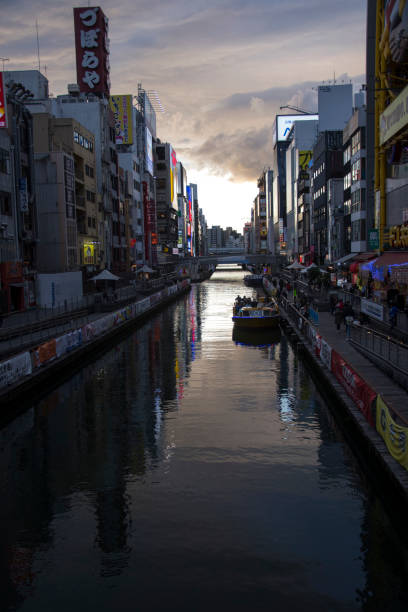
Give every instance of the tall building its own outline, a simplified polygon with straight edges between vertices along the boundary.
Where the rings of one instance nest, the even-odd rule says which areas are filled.
[[[159,244],[162,255],[162,263],[168,262],[171,263],[176,253],[178,256],[178,212],[177,189],[177,170],[176,172],[177,160],[176,153],[170,143],[162,143],[158,138],[154,146],[154,158],[156,182],[156,192],[157,224]]]
[[[5,123],[4,128],[0,130],[0,273],[1,277],[0,304],[2,312],[20,310],[35,304],[35,282],[37,267],[37,250],[38,228],[37,205],[35,189],[35,167],[34,163],[32,117],[26,104],[34,95],[18,77],[18,73],[3,72],[4,85],[1,89],[5,92],[7,113],[3,119]]]

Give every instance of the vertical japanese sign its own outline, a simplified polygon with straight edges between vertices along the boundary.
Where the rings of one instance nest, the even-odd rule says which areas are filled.
[[[132,95],[112,95],[110,98],[110,106],[115,118],[115,136],[116,144],[132,144],[133,140],[132,104]]]
[[[6,100],[6,95],[4,89],[4,87],[3,72],[0,72],[0,128],[7,128],[7,121]]]
[[[77,77],[78,85],[81,92],[88,93],[92,92],[109,96],[110,84],[109,71],[110,73],[109,55],[108,20],[100,7],[73,8],[74,16]]]
[[[153,170],[153,154],[152,135],[149,129],[146,126],[145,133],[146,142],[145,157],[146,170],[152,177],[154,173]]]
[[[28,204],[27,178],[24,177],[19,179],[19,190],[20,208],[21,212],[28,212],[29,209]]]

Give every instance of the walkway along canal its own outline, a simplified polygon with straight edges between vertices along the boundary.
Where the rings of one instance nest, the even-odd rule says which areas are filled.
[[[123,610],[131,606],[146,610],[283,610],[300,611],[407,610],[408,560],[405,532],[364,473],[304,365],[284,335],[266,338],[262,346],[250,346],[247,338],[232,340],[231,308],[236,295],[251,293],[242,283],[242,272],[216,272],[213,277],[153,316],[124,339],[24,412],[0,431],[1,609],[22,611]]]

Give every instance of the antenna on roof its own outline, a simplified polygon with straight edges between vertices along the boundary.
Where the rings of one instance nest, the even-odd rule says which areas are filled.
[[[37,46],[38,65],[38,69],[40,73],[41,72],[40,57],[39,37],[38,25],[38,21],[36,18],[36,28]]]

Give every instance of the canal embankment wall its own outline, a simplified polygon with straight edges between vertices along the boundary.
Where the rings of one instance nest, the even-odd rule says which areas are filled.
[[[324,331],[300,314],[293,304],[282,299],[282,325],[299,352],[306,357],[306,363],[317,383],[319,391],[341,422],[343,432],[350,442],[360,461],[370,472],[375,474],[374,482],[384,491],[384,486],[401,502],[408,505],[408,429],[403,412],[392,406],[398,398],[404,398],[405,392],[399,389],[396,383],[390,382],[386,387],[390,400],[379,392],[372,380],[368,381],[353,367],[349,358],[331,345],[324,336]],[[374,365],[370,363],[373,377],[380,376]],[[392,384],[396,387],[393,395],[390,390]]]
[[[70,330],[1,361],[0,366],[0,404],[1,416],[7,420],[15,411],[21,410],[21,403],[35,395],[46,392],[75,370],[82,368],[86,361],[93,358],[112,343],[157,311],[190,290],[191,284],[189,279],[184,279],[141,300],[133,302],[108,314],[104,314],[92,321],[77,327],[73,326]]]

